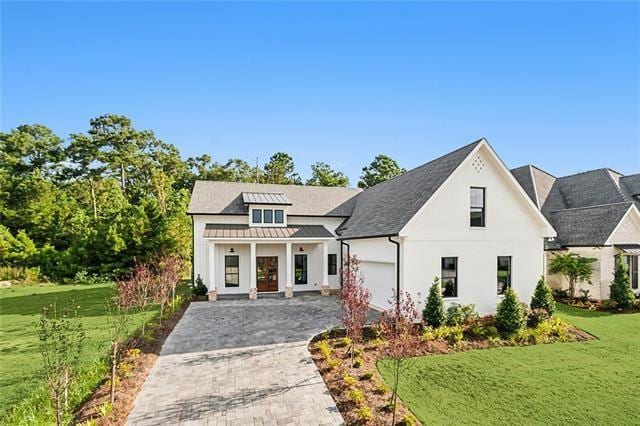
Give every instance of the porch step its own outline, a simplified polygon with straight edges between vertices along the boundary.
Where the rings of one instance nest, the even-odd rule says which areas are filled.
[[[219,294],[217,298],[219,300],[243,300],[249,298],[249,294]],[[275,292],[273,293],[258,293],[258,299],[275,299],[284,298],[285,292]]]

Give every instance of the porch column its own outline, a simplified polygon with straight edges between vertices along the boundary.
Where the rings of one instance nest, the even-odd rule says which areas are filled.
[[[217,289],[215,285],[215,242],[211,241],[210,240],[208,248],[208,265],[209,269],[208,289],[208,298],[211,302],[217,300]]]
[[[256,274],[257,276],[256,263],[256,243],[251,241],[250,246],[250,284],[249,299],[257,299],[257,279]]]
[[[328,271],[328,242],[322,242],[322,263],[321,261],[322,267],[322,276],[321,295],[329,295]]]
[[[285,275],[285,297],[289,298],[293,297],[292,273],[292,243],[287,241],[286,246],[286,253],[285,264],[286,268]]]

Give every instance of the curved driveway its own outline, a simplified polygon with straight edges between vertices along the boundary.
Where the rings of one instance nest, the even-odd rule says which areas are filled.
[[[221,425],[334,425],[343,423],[341,416],[307,350],[307,341],[314,335],[339,323],[339,308],[336,298],[309,294],[287,299],[234,300],[192,303],[165,343],[159,357],[136,400],[127,424],[136,425],[178,424]]]

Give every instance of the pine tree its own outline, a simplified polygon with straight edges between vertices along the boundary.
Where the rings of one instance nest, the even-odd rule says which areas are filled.
[[[614,273],[614,278],[610,285],[610,299],[616,302],[618,307],[623,308],[628,308],[632,307],[635,301],[635,296],[630,287],[628,270],[620,255],[616,259],[616,263]]]
[[[530,306],[532,310],[539,309],[543,309],[547,312],[549,316],[552,316],[555,311],[556,306],[552,294],[551,290],[545,281],[543,277],[541,277],[538,282],[533,295]]]
[[[440,285],[440,281],[438,277],[435,277],[432,285],[429,291],[429,294],[424,308],[422,313],[423,319],[427,324],[433,327],[439,327],[446,322],[446,315]]]
[[[526,317],[524,308],[522,304],[519,300],[514,290],[510,286],[504,294],[504,297],[498,306],[497,310],[496,319],[497,327],[502,331],[510,333],[515,332],[523,328],[526,323]]]

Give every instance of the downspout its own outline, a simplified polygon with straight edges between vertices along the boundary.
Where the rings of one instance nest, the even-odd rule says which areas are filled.
[[[401,298],[400,291],[400,243],[394,240],[389,235],[388,241],[396,245],[396,308],[399,313],[400,307],[400,296]]]
[[[195,286],[194,275],[195,274],[194,267],[194,254],[195,248],[194,250],[195,240],[195,228],[194,218],[192,214],[191,216],[192,225],[191,252],[191,286],[193,287]]]

